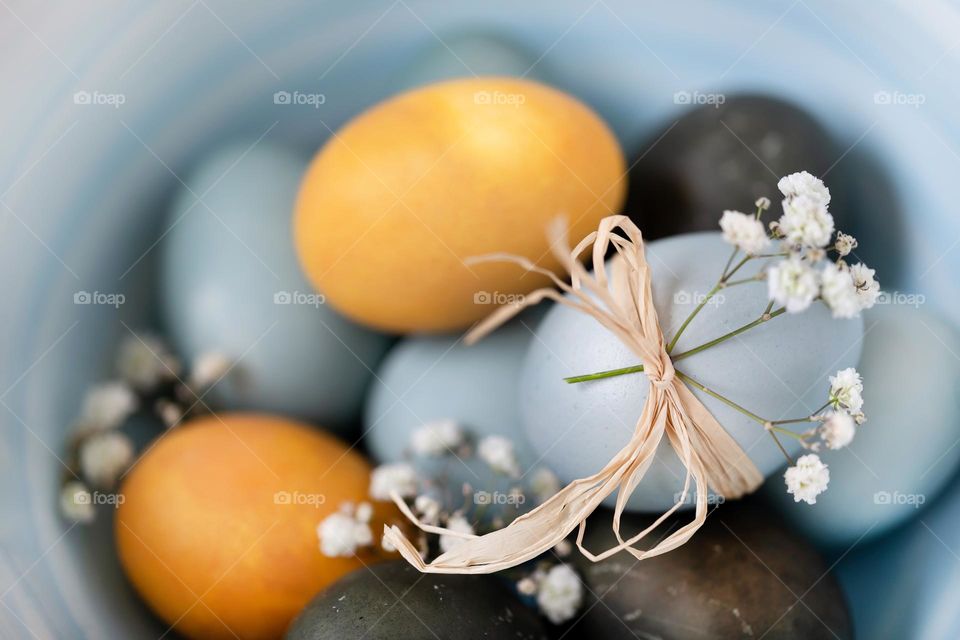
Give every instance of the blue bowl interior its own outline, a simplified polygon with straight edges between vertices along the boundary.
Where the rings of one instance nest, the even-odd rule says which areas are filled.
[[[960,166],[960,137],[956,122],[958,50],[951,49],[960,25],[960,13],[946,2],[928,1],[923,12],[892,5],[879,12],[868,2],[633,3],[626,0],[556,3],[541,0],[450,5],[414,0],[391,3],[235,3],[210,0],[203,4],[127,3],[76,6],[64,1],[54,25],[28,6],[18,16],[33,29],[13,36],[14,59],[37,62],[10,71],[14,93],[5,113],[5,144],[0,156],[3,228],[0,238],[3,360],[0,375],[6,426],[0,444],[4,512],[0,561],[1,625],[8,629],[28,628],[41,637],[156,637],[165,631],[126,586],[113,555],[110,523],[105,519],[93,528],[70,527],[56,513],[63,439],[86,386],[108,373],[112,345],[129,331],[154,324],[154,245],[170,223],[163,214],[171,194],[197,157],[223,140],[261,135],[311,152],[355,113],[404,87],[402,77],[416,59],[454,34],[477,29],[511,38],[542,57],[531,72],[580,97],[610,122],[630,159],[641,153],[644,140],[683,113],[672,97],[679,91],[721,92],[760,91],[790,99],[815,114],[846,151],[826,179],[857,181],[854,234],[861,238],[862,258],[876,267],[886,289],[921,293],[953,321],[960,318],[954,267],[960,263],[952,186]],[[72,304],[75,291],[123,292],[128,300],[121,310]],[[123,93],[127,101],[120,108],[74,104],[73,94],[80,90]],[[273,93],[281,90],[325,94],[322,107],[274,105]],[[920,105],[877,103],[876,92],[923,97]]]

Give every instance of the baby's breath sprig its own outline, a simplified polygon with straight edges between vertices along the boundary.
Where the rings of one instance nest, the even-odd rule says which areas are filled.
[[[880,290],[874,271],[862,263],[848,265],[845,260],[859,244],[855,238],[842,232],[835,232],[834,219],[828,210],[830,192],[821,180],[805,171],[785,176],[777,183],[783,198],[783,215],[765,230],[761,218],[770,205],[769,198],[759,198],[753,216],[727,209],[719,221],[724,240],[734,247],[716,284],[687,317],[667,345],[666,350],[674,363],[723,343],[783,314],[804,312],[816,301],[824,302],[835,318],[853,318],[876,303]],[[865,421],[862,411],[862,381],[854,369],[847,369],[830,378],[831,389],[828,401],[814,413],[797,419],[771,420],[760,416],[676,369],[677,377],[760,424],[770,435],[790,465],[785,475],[788,490],[797,500],[812,504],[829,483],[829,471],[816,454],[824,444],[831,449],[841,448],[852,441],[856,427]],[[678,354],[672,352],[682,334],[712,298],[725,288],[762,280],[767,280],[767,305],[758,318],[732,331]],[[567,383],[581,383],[644,371],[643,364],[621,368],[565,378]],[[792,437],[813,452],[794,461],[781,442],[779,436]],[[765,264],[755,276],[737,279],[732,278],[748,261],[779,259]],[[802,423],[816,423],[820,426],[798,433],[786,427]],[[766,252],[772,242],[780,242],[779,251]],[[829,252],[836,254],[835,260],[826,260]]]
[[[450,418],[427,422],[412,431],[404,460],[381,464],[371,472],[369,492],[370,501],[387,502],[396,494],[423,525],[442,526],[462,535],[481,534],[499,529],[522,512],[546,501],[560,489],[559,479],[550,470],[542,466],[522,472],[513,441],[504,436],[490,435],[477,439],[465,428]],[[370,554],[377,546],[388,552],[396,551],[370,528],[369,519],[359,518],[361,505],[346,503],[319,523],[317,529],[321,552],[330,557]],[[428,459],[470,469],[472,459],[481,462],[499,483],[489,491],[477,491],[468,483],[461,484],[458,496],[449,495],[452,481],[442,463],[418,466],[412,463]],[[414,541],[422,557],[449,551],[465,539],[456,535],[438,535],[418,530]],[[497,508],[493,518],[488,517],[493,506]]]
[[[170,429],[190,417],[206,411],[206,406],[201,400],[205,391],[225,375],[232,365],[222,355],[211,353],[201,355],[189,369],[186,382],[181,379],[182,365],[163,340],[148,334],[131,334],[119,346],[114,369],[115,379],[94,385],[85,394],[80,413],[71,430],[66,452],[67,468],[64,474],[60,498],[60,510],[64,518],[73,522],[88,523],[95,519],[97,504],[118,505],[119,497],[111,493],[121,478],[133,463],[136,453],[134,442],[123,429],[134,414],[142,410],[152,411]]]

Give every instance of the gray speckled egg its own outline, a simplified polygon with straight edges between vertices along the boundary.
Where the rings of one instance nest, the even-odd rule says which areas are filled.
[[[389,344],[388,338],[350,323],[319,300],[301,273],[291,244],[290,216],[306,159],[262,141],[258,145],[241,144],[222,148],[195,167],[173,203],[167,233],[161,242],[161,292],[165,322],[175,347],[188,363],[204,352],[219,351],[238,365],[212,389],[205,402],[231,409],[254,409],[306,418],[342,430],[356,422],[370,374]]]
[[[624,551],[595,564],[578,555],[578,559],[588,590],[583,616],[570,631],[578,637],[618,637],[669,640],[731,639],[824,640],[849,640],[852,636],[850,621],[843,595],[825,562],[808,542],[796,535],[754,500],[725,505],[712,511],[703,527],[686,544],[668,553],[639,562]],[[602,511],[590,519],[583,544],[595,553],[617,545],[611,527],[611,512]],[[651,525],[653,518],[631,514],[621,521],[622,536],[628,537]],[[690,518],[686,516],[667,521],[674,528]],[[864,636],[871,638],[904,636]]]
[[[748,94],[725,96],[722,104],[702,104],[671,120],[663,129],[654,133],[641,147],[643,154],[631,167],[628,199],[624,209],[644,231],[646,237],[653,239],[672,234],[716,229],[720,213],[727,207],[750,212],[759,196],[770,197],[777,212],[781,196],[776,185],[780,177],[803,169],[819,177],[834,167],[843,154],[820,124],[809,114],[794,105],[774,97]],[[843,182],[834,174],[828,184],[832,192],[832,210],[841,229],[846,230],[848,201]],[[688,103],[697,99],[695,94],[687,94]]]
[[[648,393],[649,380],[641,373],[569,385],[563,378],[639,364],[637,357],[595,319],[565,306],[556,305],[540,323],[525,360],[521,380],[521,415],[531,445],[564,482],[596,473],[630,440]],[[826,307],[817,303],[801,314],[784,314],[733,339],[677,363],[677,369],[764,418],[775,420],[809,415],[826,401],[829,373],[858,363],[863,326],[862,319],[834,320]],[[698,233],[664,239],[647,244],[647,258],[652,272],[654,301],[662,328],[668,340],[699,301],[715,284],[732,250],[717,233]],[[765,282],[754,282],[723,289],[721,297],[707,305],[681,336],[673,354],[693,348],[759,318],[767,303]],[[693,391],[766,476],[782,465],[785,459],[761,425],[697,389]],[[628,508],[637,511],[663,511],[675,503],[682,488],[684,468],[665,438],[654,462],[630,500]],[[742,268],[736,278],[752,276],[760,268],[756,260]],[[788,438],[782,443],[795,453],[799,445]],[[614,505],[616,492],[605,503]]]
[[[858,368],[864,381],[864,411],[869,420],[858,428],[853,442],[842,450],[820,452],[821,459],[829,466],[831,479],[828,490],[817,498],[816,505],[797,504],[784,491],[782,479],[773,476],[763,492],[798,529],[823,547],[842,550],[864,538],[875,537],[916,514],[935,497],[954,474],[960,461],[960,359],[960,336],[955,328],[931,313],[905,304],[881,304],[865,313],[865,334],[862,360]]]
[[[477,491],[504,492],[518,484],[501,474],[494,474],[487,465],[474,456],[461,458],[450,455],[439,457],[415,456],[409,446],[413,432],[426,423],[442,420],[453,420],[475,441],[490,435],[503,435],[513,440],[521,472],[528,472],[538,459],[526,441],[521,425],[517,394],[522,361],[542,312],[531,310],[471,347],[464,345],[460,336],[412,336],[398,343],[388,354],[378,372],[367,399],[364,418],[367,445],[374,458],[382,463],[410,459],[426,478],[437,478],[444,489],[444,497],[452,507],[462,503],[461,488],[465,482]]]
[[[293,622],[286,635],[287,640],[342,640],[361,637],[371,640],[419,640],[423,638],[435,638],[465,640],[473,638],[530,640],[547,638],[544,625],[535,613],[521,604],[494,577],[422,574],[403,561],[393,561],[360,569],[346,576],[316,596]]]

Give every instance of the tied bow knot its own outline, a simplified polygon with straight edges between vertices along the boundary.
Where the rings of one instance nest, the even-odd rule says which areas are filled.
[[[399,495],[391,494],[400,511],[422,531],[462,538],[462,542],[427,564],[398,526],[384,526],[384,544],[392,544],[407,561],[422,572],[468,574],[489,573],[516,566],[551,549],[577,528],[577,546],[588,559],[596,562],[624,550],[641,560],[668,552],[686,543],[706,520],[708,488],[727,498],[737,498],[756,489],[764,479],[753,463],[692,392],[679,379],[666,349],[653,302],[651,279],[640,231],[626,216],[608,216],[573,249],[569,249],[565,223],[560,219],[549,228],[550,245],[556,258],[570,276],[569,284],[526,258],[504,254],[472,258],[472,262],[507,261],[548,277],[557,288],[543,288],[526,295],[520,304],[501,307],[474,328],[466,337],[467,345],[475,342],[527,307],[547,298],[589,314],[615,335],[640,358],[651,388],[630,440],[598,473],[573,481],[548,500],[501,529],[479,536],[455,531],[420,522]],[[646,473],[665,436],[686,469],[683,491],[674,505],[643,531],[626,540],[620,535],[620,518],[631,495]],[[612,529],[619,544],[596,555],[582,546],[587,517],[613,492],[617,492]],[[681,507],[695,488],[696,504],[694,518],[648,550],[634,547]],[[580,256],[592,246],[593,274],[580,263]],[[611,246],[616,252],[608,268],[605,257]]]

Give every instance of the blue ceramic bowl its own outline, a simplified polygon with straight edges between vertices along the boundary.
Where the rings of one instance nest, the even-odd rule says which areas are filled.
[[[57,500],[64,432],[88,383],[106,374],[110,346],[130,328],[153,322],[154,244],[169,224],[163,213],[181,172],[204,151],[230,138],[262,135],[309,153],[351,115],[402,87],[410,63],[449,35],[473,29],[516,40],[541,57],[531,75],[548,70],[551,81],[585,100],[609,121],[630,155],[641,154],[640,141],[705,94],[753,90],[780,95],[810,110],[846,148],[827,180],[857,180],[857,234],[888,288],[921,292],[953,320],[960,318],[960,230],[953,191],[960,166],[960,126],[956,117],[960,86],[960,9],[944,0],[902,4],[805,0],[756,3],[598,1],[443,3],[424,0],[239,3],[225,0],[81,3],[51,0],[44,3],[4,2],[2,38],[5,93],[2,103],[0,277],[0,397],[4,426],[0,440],[0,594],[0,628],[9,636],[154,638],[164,631],[128,589],[113,558],[109,522],[92,529],[68,526],[58,517]],[[125,293],[121,311],[73,302],[80,291]],[[323,103],[283,99],[274,93],[324,94]]]

